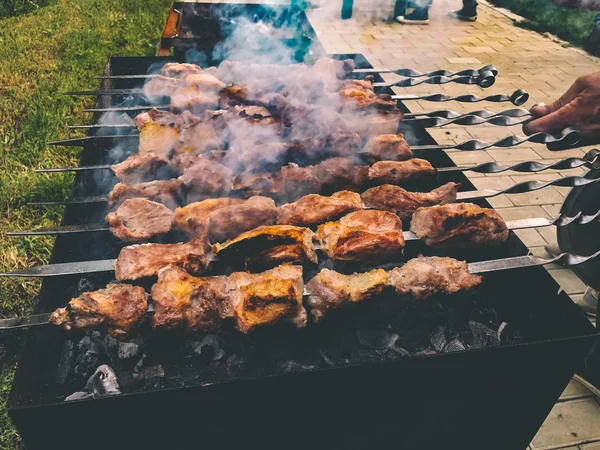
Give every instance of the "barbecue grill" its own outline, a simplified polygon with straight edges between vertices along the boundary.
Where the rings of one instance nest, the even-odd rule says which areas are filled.
[[[390,297],[339,313],[317,326],[298,331],[275,329],[248,335],[230,334],[193,339],[149,335],[121,344],[99,333],[69,333],[50,327],[31,329],[21,357],[8,404],[9,413],[29,449],[41,449],[59,445],[63,448],[166,448],[260,446],[266,448],[368,448],[394,445],[401,448],[480,448],[483,441],[489,449],[526,448],[571,377],[576,366],[595,337],[594,328],[542,267],[533,267],[488,274],[480,292],[449,297],[443,305],[437,301],[409,304]],[[256,6],[184,5],[197,13],[187,30],[195,35],[195,49],[211,50],[227,31],[215,18],[244,13],[274,20],[289,15],[289,10]],[[122,244],[112,237],[83,233],[58,236],[50,263],[116,258]],[[48,278],[43,281],[36,313],[51,311],[84,291],[101,288],[111,281],[112,274],[101,273]],[[459,319],[468,319],[470,336],[481,341],[468,351],[445,353],[426,350],[447,345],[429,331]],[[141,74],[174,58],[155,57],[110,58],[105,75]],[[506,245],[492,250],[452,252],[452,256],[474,261],[527,255],[527,249],[512,232]],[[71,225],[101,222],[108,211],[105,203],[68,204],[61,224]],[[105,195],[110,179],[99,183],[97,171],[77,172],[70,197],[85,198]],[[80,165],[108,164],[114,142],[94,139],[84,144]],[[307,55],[307,40],[317,40],[303,12],[295,12],[302,38],[291,43],[299,61]],[[420,122],[407,122],[400,125],[413,145],[437,145]],[[462,172],[440,173],[440,183],[456,181],[464,192],[474,188]],[[427,157],[434,167],[450,167],[454,164],[444,152],[428,150]],[[90,382],[100,398],[64,399],[81,390],[97,368]],[[102,88],[128,89],[137,86],[136,80],[103,80]],[[125,100],[117,96],[99,96],[96,108],[108,108]],[[499,341],[482,323],[507,322]],[[411,247],[410,254],[448,254],[418,244]],[[362,55],[333,55],[337,58],[353,58],[359,68],[372,67]],[[111,384],[113,374],[101,364],[110,366],[119,381],[119,395]],[[175,59],[183,57],[189,46],[176,46]],[[390,350],[399,338],[409,349]],[[138,144],[122,141],[119,145],[124,151]],[[98,123],[102,114],[96,112],[92,122]],[[478,205],[489,207],[485,200],[477,200]]]

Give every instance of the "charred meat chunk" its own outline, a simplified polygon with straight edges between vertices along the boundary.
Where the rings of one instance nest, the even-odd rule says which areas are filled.
[[[317,225],[329,220],[335,220],[342,216],[354,211],[362,210],[362,202],[359,194],[348,191],[339,191],[330,196],[324,196],[316,194],[309,194],[292,203],[288,203],[279,207],[278,224],[292,225],[308,227]]]
[[[241,204],[245,201],[241,199],[227,198],[219,198],[209,199],[199,202],[192,203],[176,209],[173,219],[174,225],[179,229],[185,232],[190,236],[199,236],[207,234],[209,218],[211,214],[219,209],[229,206]]]
[[[345,275],[329,269],[324,268],[316,276],[307,283],[306,288],[309,294],[307,302],[314,322],[320,322],[329,310],[338,308],[348,304],[357,303],[383,293],[388,284],[388,273],[382,269],[377,269],[364,273],[356,273],[349,275]]]
[[[217,93],[226,87],[226,84],[214,76],[208,73],[204,72],[197,73],[191,73],[185,76],[185,82],[190,86],[195,86],[206,92],[213,92]]]
[[[132,122],[136,127],[140,130],[148,123],[152,122],[161,125],[175,126],[179,126],[182,124],[183,120],[182,116],[166,111],[159,110],[154,107],[146,112],[140,114],[135,117]]]
[[[504,220],[494,209],[483,208],[471,203],[452,203],[447,205],[419,208],[413,215],[410,229],[429,246],[433,247],[456,248],[483,247],[494,246],[504,243],[508,239],[509,231]]]
[[[192,333],[209,333],[218,331],[221,327],[223,321],[219,313],[220,308],[222,303],[228,300],[215,281],[218,277],[208,277],[200,278],[194,277],[179,267],[175,266],[168,266],[158,271],[158,281],[153,285],[151,293],[155,310],[152,320],[153,327],[160,330],[178,331]]]
[[[151,153],[156,154],[164,158],[169,158],[174,149],[179,146],[180,130],[178,126],[164,125],[154,122],[148,122],[141,128],[139,136],[140,141],[139,146],[139,153]]]
[[[418,299],[424,299],[438,293],[451,294],[471,289],[481,284],[483,280],[482,276],[470,274],[466,262],[447,257],[419,257],[410,260],[401,267],[389,271],[390,283],[399,294],[411,294]]]
[[[321,248],[329,258],[337,260],[362,261],[382,261],[391,259],[401,255],[405,244],[402,229],[402,222],[395,214],[383,211],[371,210],[361,210],[349,214],[334,222],[329,222],[319,226],[315,237],[321,242]]]
[[[66,330],[77,329],[87,329],[100,326],[106,327],[112,336],[125,336],[131,332],[134,327],[138,325],[147,311],[148,303],[148,296],[143,288],[126,284],[109,284],[106,288],[95,291],[84,293],[78,297],[72,299],[65,308],[59,308],[51,315],[49,322]]]
[[[369,168],[368,177],[369,181],[379,184],[399,184],[436,175],[437,171],[431,165],[428,161],[422,159],[414,158],[406,161],[379,161],[375,163]]]
[[[111,233],[120,239],[126,242],[142,242],[158,235],[165,234],[170,231],[172,222],[173,211],[163,205],[144,198],[136,198],[125,200],[116,211],[110,213],[106,216],[106,220],[110,228]]]
[[[122,162],[112,166],[112,170],[116,177],[120,179],[122,183],[133,184],[163,178],[170,172],[169,164],[169,160],[162,156],[152,153],[137,153],[130,156]]]
[[[197,73],[202,73],[203,71],[199,66],[195,64],[183,63],[167,63],[161,68],[161,72],[164,76],[169,77],[182,78],[190,74]]]
[[[362,201],[366,206],[394,212],[401,218],[408,218],[420,207],[449,203],[456,201],[459,184],[450,182],[427,193],[419,193],[409,192],[398,186],[388,184],[374,187],[361,194]]]
[[[213,160],[203,159],[199,159],[193,165],[186,169],[180,178],[183,184],[183,189],[186,194],[186,203],[190,203],[203,200],[209,197],[221,197],[229,194],[232,186],[232,171],[227,167]]]
[[[363,152],[367,153],[376,160],[397,161],[401,161],[411,159],[413,155],[409,145],[405,140],[403,134],[380,134],[370,138],[364,147]]]
[[[135,280],[147,277],[156,276],[160,269],[169,265],[175,265],[193,274],[200,274],[206,270],[209,264],[206,254],[206,241],[204,237],[198,237],[187,243],[167,244],[141,244],[124,247],[120,252],[115,267],[116,277],[118,281],[129,280]]]
[[[190,110],[195,113],[199,113],[209,109],[216,109],[219,105],[219,98],[215,93],[203,92],[198,86],[186,86],[175,89],[170,96],[171,98],[170,109],[174,112],[182,112],[186,110]]]
[[[179,88],[185,84],[183,80],[165,76],[159,75],[146,82],[143,89],[144,95],[148,100],[153,101],[161,97],[169,97]]]
[[[355,165],[351,160],[344,158],[330,158],[317,165],[311,167],[311,174],[317,190],[309,192],[331,193],[342,190],[355,190],[363,184],[368,174],[368,166],[363,166]]]
[[[203,154],[211,150],[218,150],[224,148],[224,145],[221,139],[213,127],[199,119],[196,119],[182,127],[180,135],[180,142],[177,151],[175,152],[180,153]]]
[[[307,228],[288,225],[274,225],[259,227],[241,234],[234,239],[227,241],[222,244],[215,244],[212,248],[213,254],[217,255],[220,259],[251,264],[258,263],[302,262],[307,261],[317,264],[318,262],[313,243],[313,232]]]

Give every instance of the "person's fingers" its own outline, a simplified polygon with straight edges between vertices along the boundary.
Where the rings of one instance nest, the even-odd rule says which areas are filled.
[[[578,131],[583,135],[587,137],[593,137],[595,138],[600,137],[600,124],[591,124],[593,125],[589,125],[578,127],[577,126]]]
[[[569,125],[567,118],[567,111],[563,108],[562,108],[533,120],[524,125],[523,129],[526,134],[531,134],[541,132],[550,132],[554,130],[562,129]]]
[[[554,113],[575,99],[581,93],[584,88],[584,83],[578,78],[560,98],[549,105],[543,103],[539,103],[533,106],[530,111],[534,117],[542,117]]]
[[[551,105],[547,105],[541,102],[534,105],[533,106],[530,110],[531,113],[534,118],[541,117],[553,112]]]

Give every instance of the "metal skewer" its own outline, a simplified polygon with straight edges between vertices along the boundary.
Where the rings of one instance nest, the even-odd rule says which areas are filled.
[[[495,77],[493,73],[489,71],[485,71],[477,76],[460,76],[456,77],[436,76],[425,78],[409,78],[390,83],[380,82],[371,84],[374,88],[381,87],[411,87],[426,84],[441,85],[451,83],[466,84],[468,85],[475,84],[483,88],[490,88],[495,82]]]
[[[411,113],[403,115],[403,121],[420,117],[426,117],[450,119],[455,119],[467,116],[475,116],[486,119],[497,117],[510,117],[512,118],[527,117],[531,116],[531,112],[521,108],[515,108],[499,112],[495,112],[484,110],[478,110],[465,113],[460,113],[450,110],[438,110],[429,112]]]
[[[442,94],[434,94],[421,96],[413,95],[393,95],[392,99],[401,101],[422,100],[434,102],[444,102],[453,101],[469,103],[475,103],[485,101],[498,103],[505,102],[510,102],[516,106],[521,106],[527,102],[529,98],[529,94],[523,90],[519,89],[509,96],[504,94],[499,94],[487,96],[482,98],[477,96],[468,94],[466,95],[453,96],[453,97]]]
[[[447,77],[464,76],[469,76],[471,77],[478,76],[485,72],[491,72],[494,76],[498,76],[498,71],[494,65],[487,65],[479,69],[469,69],[453,72],[445,70],[438,70],[426,73],[423,73],[409,68],[395,69],[380,69],[374,68],[356,69],[351,73],[364,73],[368,74],[375,73],[392,73],[400,76],[412,78],[443,76]]]
[[[93,112],[91,113],[100,112],[102,113],[107,112],[127,112],[144,111],[152,109],[166,110],[170,110],[170,105],[139,105],[141,106],[121,107],[99,108],[89,108],[81,110],[84,112]]]

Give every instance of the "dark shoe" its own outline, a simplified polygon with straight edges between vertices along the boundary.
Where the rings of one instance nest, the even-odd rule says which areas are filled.
[[[463,21],[470,21],[472,22],[477,20],[477,14],[476,10],[468,10],[464,8],[461,8],[463,9],[452,11],[449,15],[449,16],[457,19]]]
[[[411,8],[407,7],[406,10],[405,15],[396,17],[396,20],[400,23],[405,24],[409,24],[420,25],[429,24],[428,12],[428,8]]]
[[[594,19],[594,26],[592,31],[586,39],[583,44],[584,49],[591,54],[595,56],[600,56],[600,13]]]

